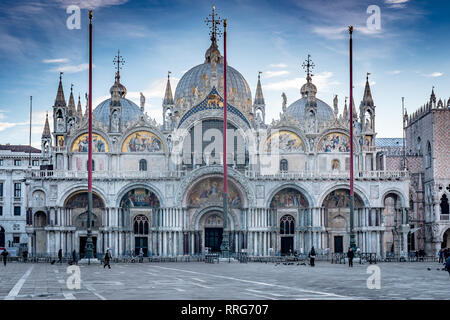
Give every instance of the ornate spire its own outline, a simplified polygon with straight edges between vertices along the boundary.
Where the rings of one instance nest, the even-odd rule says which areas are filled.
[[[260,79],[261,71],[259,71],[258,74],[258,79],[255,96],[254,101],[254,105],[265,105],[265,103],[263,95],[261,83]]]
[[[63,72],[60,72],[60,79],[57,94],[55,101],[55,106],[61,106],[65,107],[66,105],[63,89],[62,82],[62,76]]]
[[[168,71],[168,77],[166,86],[165,95],[163,100],[163,104],[166,105],[173,105],[174,103],[171,87],[170,81],[170,77],[171,71]]]
[[[311,82],[313,74],[311,73],[315,66],[311,59],[309,58],[312,57],[308,54],[307,60],[304,61],[302,65],[302,68],[306,70],[307,75],[306,80],[307,78],[307,82]]]
[[[372,98],[370,86],[368,78],[370,74],[369,71],[366,76],[366,81],[364,93],[363,102],[362,100],[363,105],[373,107],[374,105],[373,98]]]
[[[76,112],[74,99],[73,94],[73,84],[71,84],[69,101],[68,105],[69,109],[69,115],[71,116],[75,115]]]
[[[118,49],[118,52],[113,61],[116,67],[116,80],[119,81],[120,77],[120,71],[125,62],[123,58],[120,54],[120,49]]]
[[[436,97],[434,91],[434,85],[432,88],[432,92],[430,96],[430,104],[434,103],[435,105],[436,101]]]
[[[352,107],[353,117],[353,121],[357,121],[358,120],[358,116],[357,111],[355,105],[355,100],[353,97],[352,102]]]
[[[82,115],[82,110],[80,98],[80,94],[79,93],[78,100],[77,111],[77,115],[80,117],[82,117],[83,113]]]
[[[46,119],[43,132],[42,137],[43,138],[51,138],[51,136],[49,124],[48,117],[48,112],[46,115]]]
[[[348,120],[349,119],[349,115],[348,111],[347,102],[348,97],[345,97],[345,103],[343,112],[343,116],[344,120]]]

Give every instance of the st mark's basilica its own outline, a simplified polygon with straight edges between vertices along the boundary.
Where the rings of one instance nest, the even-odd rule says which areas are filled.
[[[109,247],[115,257],[137,253],[142,248],[146,256],[173,256],[202,254],[207,249],[219,252],[222,235],[222,199],[223,177],[221,136],[223,131],[223,58],[217,44],[216,36],[212,33],[210,47],[206,50],[203,63],[193,67],[182,76],[173,95],[169,76],[161,108],[163,123],[159,124],[144,112],[145,98],[142,94],[140,107],[126,98],[127,89],[120,79],[120,66],[116,71],[115,80],[110,90],[110,98],[100,103],[93,111],[93,180],[94,204],[92,226],[95,252],[102,253]],[[306,79],[297,97],[289,97],[293,102],[289,105],[283,92],[278,119],[269,124],[265,120],[266,107],[260,77],[253,97],[246,79],[233,67],[227,66],[228,128],[229,230],[232,251],[257,256],[286,254],[291,251],[306,252],[313,246],[320,252],[345,252],[349,246],[350,211],[349,206],[349,105],[337,97],[329,104],[317,98],[312,72],[313,64],[309,55],[305,62]],[[87,184],[87,141],[88,119],[79,97],[77,103],[72,90],[66,103],[61,75],[52,113],[53,129],[47,118],[42,136],[42,166],[27,177],[28,205],[26,227],[30,255],[53,255],[61,248],[68,255],[74,250],[83,255],[86,238]],[[407,252],[411,228],[409,222],[409,176],[405,170],[388,170],[386,156],[376,145],[376,109],[368,78],[359,107],[353,106],[355,163],[355,196],[354,229],[357,245],[361,250],[383,256],[388,252]],[[116,61],[119,66],[122,58],[118,53]]]

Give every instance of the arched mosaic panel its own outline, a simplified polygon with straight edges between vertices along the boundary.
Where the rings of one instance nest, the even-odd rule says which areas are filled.
[[[120,206],[123,208],[138,207],[151,207],[156,208],[160,207],[160,202],[156,194],[149,190],[144,188],[137,188],[127,192],[122,198]]]
[[[105,139],[101,136],[97,134],[92,134],[92,142],[93,152],[109,152],[109,146]],[[88,152],[88,133],[85,133],[76,138],[72,145],[72,152]]]
[[[273,208],[306,208],[309,206],[307,200],[302,193],[297,190],[293,188],[285,188],[280,191],[276,194],[274,196],[271,201],[270,207]]]
[[[350,194],[349,190],[345,189],[341,189],[333,191],[327,195],[323,202],[323,207],[328,208],[349,208],[350,206]],[[354,196],[354,207],[357,208],[363,208],[364,204],[361,198],[355,193]]]
[[[69,198],[66,200],[65,205],[66,208],[87,208],[88,203],[88,193],[86,192],[80,192],[73,195]],[[93,208],[103,208],[105,207],[104,203],[100,197],[98,197],[94,192],[93,194]]]
[[[197,183],[194,187],[189,195],[187,204],[192,207],[196,207],[208,202],[215,203],[223,203],[223,178],[207,178]],[[234,207],[240,207],[242,202],[241,198],[238,191],[232,184],[228,184],[228,202],[229,206]]]
[[[122,152],[164,152],[163,144],[159,138],[154,134],[148,131],[139,131],[133,133],[126,138],[122,146]]]
[[[300,152],[305,152],[305,146],[301,138],[296,134],[290,131],[285,130],[281,130],[274,133],[267,139],[266,144],[264,149],[266,153],[267,152],[276,151],[277,147],[281,153]],[[278,137],[278,144],[276,141]]]
[[[350,147],[349,138],[347,135],[340,133],[331,133],[326,135],[320,140],[320,141],[318,145],[318,152],[348,152],[350,151]]]

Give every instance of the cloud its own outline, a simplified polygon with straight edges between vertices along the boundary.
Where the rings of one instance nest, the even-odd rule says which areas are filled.
[[[277,64],[271,64],[268,66],[275,68],[286,68],[287,66],[287,64],[281,63]]]
[[[44,63],[50,64],[55,63],[68,63],[69,61],[69,59],[65,58],[61,58],[57,59],[45,59],[41,61]]]
[[[393,75],[397,75],[401,73],[403,71],[399,70],[391,70],[393,71],[389,71],[388,73]]]
[[[266,71],[264,74],[264,78],[270,78],[277,77],[285,75],[290,74],[290,72],[286,70],[281,70],[283,71]]]
[[[87,63],[82,63],[84,64],[74,65],[65,65],[54,68],[49,71],[56,72],[54,71],[69,73],[77,73],[88,69],[89,68],[89,64]]]
[[[130,0],[57,0],[58,3],[63,7],[67,7],[71,5],[76,5],[83,9],[94,9],[102,7],[106,7],[110,6],[121,5],[126,3]]]
[[[342,39],[346,36],[345,33],[348,29],[347,27],[313,27],[313,32],[326,38],[331,39]]]
[[[393,8],[402,8],[406,7],[406,3],[410,0],[385,0],[385,3],[388,7]]]
[[[304,78],[296,77],[298,78],[289,79],[277,82],[270,83],[262,86],[264,90],[273,91],[280,91],[290,89],[300,89],[301,87],[306,81]],[[332,81],[333,73],[329,71],[323,72],[314,76],[313,81],[319,91],[326,92],[331,92],[331,86],[335,86],[341,84],[337,81],[333,80]]]
[[[25,125],[30,123],[28,122],[16,122],[18,123],[10,122],[0,122],[0,132],[13,127],[20,125]]]
[[[439,72],[432,72],[434,73],[426,74],[421,74],[422,76],[429,77],[439,77],[443,75],[445,73]]]

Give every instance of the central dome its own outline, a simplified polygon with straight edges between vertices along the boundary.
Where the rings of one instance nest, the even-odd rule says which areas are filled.
[[[215,42],[213,42],[205,55],[205,62],[192,68],[183,75],[176,88],[174,100],[176,108],[180,116],[203,100],[209,94],[214,86],[222,97],[223,95],[224,79],[223,72],[224,67],[222,58]],[[247,82],[243,76],[235,69],[227,65],[227,102],[241,110],[245,114],[251,112],[252,101],[251,96],[251,91]]]
[[[143,114],[140,108],[133,102],[125,98],[120,98],[121,110],[121,119],[122,123],[126,123],[130,121],[134,121],[140,118]],[[110,110],[111,98],[109,98],[100,103],[94,110],[93,113],[95,120],[103,123],[104,125],[109,126],[110,116]]]
[[[300,124],[305,124],[307,115],[305,113],[306,106],[308,101],[308,97],[304,97],[292,103],[286,110],[286,113],[294,118],[300,122]],[[335,116],[332,109],[328,104],[321,100],[315,97],[315,101],[317,105],[316,117],[319,123],[326,122],[333,120]]]

